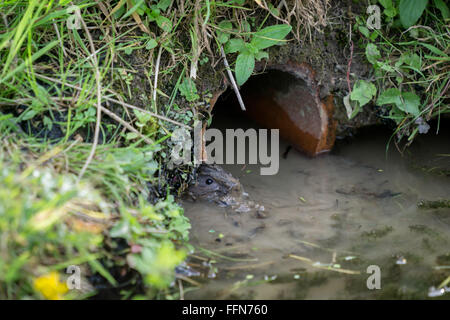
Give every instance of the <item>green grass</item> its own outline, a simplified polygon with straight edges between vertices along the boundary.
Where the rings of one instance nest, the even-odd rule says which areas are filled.
[[[428,131],[426,123],[432,119],[438,119],[440,124],[441,115],[450,112],[448,97],[450,81],[450,71],[448,67],[450,60],[450,33],[449,18],[430,3],[420,18],[416,25],[406,28],[401,25],[398,5],[395,1],[391,3],[395,10],[390,12],[382,11],[381,29],[371,31],[366,26],[366,16],[357,17],[353,30],[363,36],[357,43],[364,50],[368,61],[373,67],[374,82],[376,89],[371,96],[385,118],[392,120],[397,124],[396,135],[399,140],[405,137],[410,144],[416,135]],[[382,2],[375,1],[382,7],[391,1]]]
[[[190,224],[174,197],[186,188],[192,165],[184,165],[172,171],[166,168],[173,144],[170,139],[173,129],[192,126],[196,115],[207,110],[211,92],[201,91],[190,77],[221,57],[219,36],[247,41],[247,47],[241,47],[240,52],[251,52],[250,40],[259,37],[257,33],[269,25],[283,23],[272,18],[285,19],[286,12],[275,12],[273,5],[263,9],[255,3],[240,0],[224,1],[180,1],[181,7],[171,0],[127,1],[8,0],[0,2],[0,254],[0,299],[44,298],[49,299],[85,298],[95,294],[95,288],[76,294],[65,287],[65,268],[73,264],[82,266],[84,282],[94,274],[113,287],[120,285],[120,277],[113,271],[119,269],[131,277],[128,281],[132,285],[121,290],[121,297],[174,298],[177,290],[169,286],[175,278],[174,268],[184,260],[187,252],[193,249],[187,244]],[[278,44],[281,35],[263,35],[262,41]],[[69,28],[68,20],[74,22],[78,12],[71,7],[73,2],[79,9],[78,28]],[[121,238],[127,243],[126,249],[116,252]],[[228,21],[226,31],[219,28],[222,21]],[[144,290],[137,291],[136,282],[143,283]],[[236,55],[228,54],[233,68]],[[237,73],[252,72],[238,67]]]

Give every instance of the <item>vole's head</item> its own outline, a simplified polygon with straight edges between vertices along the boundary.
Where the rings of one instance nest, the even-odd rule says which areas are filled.
[[[201,165],[199,168],[196,182],[189,187],[189,194],[195,198],[198,198],[210,200],[220,200],[220,198],[234,191],[240,190],[240,182],[230,174],[217,165]]]

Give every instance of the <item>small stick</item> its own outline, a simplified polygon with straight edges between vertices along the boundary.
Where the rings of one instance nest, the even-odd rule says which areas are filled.
[[[178,282],[180,294],[180,300],[184,300],[184,294],[183,287],[181,279],[178,279]]]
[[[57,35],[57,37],[60,43],[60,45],[62,49],[64,57],[68,58],[67,57],[67,53],[63,44],[63,42],[60,35],[58,28],[55,22],[51,23],[53,24],[55,31]]]
[[[224,64],[225,66],[232,85],[238,100],[242,110],[245,111],[246,111],[246,109],[243,101],[236,83],[233,75],[232,74],[230,67],[226,58],[226,56],[222,45],[221,48],[221,53],[224,60]]]
[[[155,67],[155,73],[153,93],[153,101],[155,109],[155,111],[157,110],[156,107],[157,87],[158,78],[160,62],[162,51],[162,46],[160,46],[158,53],[157,59]]]
[[[101,95],[102,88],[101,85],[100,72],[98,67],[98,63],[95,47],[92,38],[85,22],[81,15],[78,15],[85,31],[90,45],[92,54],[91,58],[93,66],[95,69],[95,75],[97,86],[97,113],[93,144],[90,152],[87,159],[80,172],[78,176],[77,181],[81,179],[94,156],[98,142],[99,135],[100,131],[101,115],[102,106],[101,108],[102,93]]]
[[[201,283],[198,282],[188,277],[184,276],[180,274],[176,274],[176,278],[183,280],[198,287],[201,287]]]
[[[351,67],[352,63],[353,53],[353,48],[352,33],[351,24],[350,26],[350,30],[349,35],[350,39],[350,57],[348,62],[347,71],[346,77],[348,86],[349,94],[350,95],[352,91],[351,89],[350,76]]]

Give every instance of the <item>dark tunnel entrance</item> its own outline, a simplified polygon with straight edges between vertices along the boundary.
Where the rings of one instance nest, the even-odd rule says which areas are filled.
[[[310,156],[314,156],[331,150],[335,139],[335,124],[332,118],[333,106],[332,97],[327,98],[325,103],[320,100],[318,92],[318,87],[315,81],[313,71],[307,65],[291,64],[274,66],[262,73],[253,76],[239,89],[247,111],[242,111],[233,89],[229,88],[218,97],[213,109],[213,121],[211,127],[217,127],[221,117],[227,116],[236,119],[236,125],[249,126],[248,120],[263,128],[272,129],[279,129],[280,137],[286,140],[295,148]]]

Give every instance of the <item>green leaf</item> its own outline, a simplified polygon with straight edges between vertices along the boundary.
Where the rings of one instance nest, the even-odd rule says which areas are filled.
[[[259,49],[257,47],[250,43],[246,43],[245,46],[246,50],[252,54],[255,55],[259,52]]]
[[[168,18],[159,15],[159,16],[156,17],[156,22],[158,26],[166,32],[170,32],[172,29],[172,23]]]
[[[283,39],[285,38],[287,34],[291,31],[292,27],[286,24],[276,25],[267,27],[255,33],[251,42],[251,44],[260,50],[265,49],[269,47],[279,43]]]
[[[157,8],[163,11],[164,11],[171,5],[172,1],[173,0],[159,0],[157,6]]]
[[[406,64],[415,69],[420,70],[421,68],[421,57],[414,53],[403,53],[400,58],[396,65],[396,67],[398,62],[401,66],[402,63]]]
[[[381,69],[386,71],[389,72],[393,72],[396,70],[389,64],[390,62],[390,60],[386,60],[386,61],[380,63],[380,67]]]
[[[420,103],[420,99],[415,93],[411,92],[402,92],[395,88],[390,88],[382,93],[377,100],[376,104],[380,106],[388,104],[393,104],[400,110],[412,114],[416,116],[420,114],[419,107]]]
[[[443,0],[434,0],[434,3],[435,7],[439,9],[442,15],[443,19],[447,19],[450,18],[450,11],[448,7]]]
[[[228,42],[229,38],[229,35],[225,33],[218,31],[218,38],[217,38],[219,42],[219,43],[223,44]]]
[[[371,83],[365,80],[358,80],[355,84],[353,88],[353,90],[350,96],[350,99],[354,101],[358,101],[360,106],[361,107],[368,103],[376,94],[377,90],[374,84]]]
[[[415,24],[419,19],[428,3],[428,0],[400,0],[399,8],[400,20],[404,28],[408,28]]]
[[[385,8],[389,8],[393,7],[392,0],[379,0],[378,2]]]
[[[31,108],[28,108],[23,115],[22,120],[24,121],[32,119],[38,112],[35,110]]]
[[[255,56],[256,60],[260,61],[262,59],[267,59],[269,58],[269,54],[267,52],[263,51],[258,51],[260,52],[257,52]]]
[[[396,88],[391,88],[381,93],[376,102],[377,105],[380,106],[388,104],[398,104],[402,101],[400,99],[401,95],[401,91]]]
[[[272,14],[277,17],[280,15],[280,11],[276,8],[270,3],[269,2],[268,7],[269,9]]]
[[[353,102],[353,104],[350,100],[350,95],[346,95],[343,99],[344,106],[345,106],[348,118],[351,119],[356,116],[359,112],[361,108],[357,102]]]
[[[397,12],[397,11],[393,5],[392,0],[379,0],[379,3],[386,9],[383,11],[386,16],[391,18],[396,16]]]
[[[221,44],[227,43],[230,37],[230,34],[226,32],[219,30],[217,30],[217,34],[219,43],[223,43]],[[231,22],[227,20],[223,20],[225,21],[221,21],[218,26],[220,29],[227,30],[232,30],[233,26]]]
[[[245,83],[251,75],[254,69],[255,63],[255,57],[249,52],[243,52],[238,55],[236,62],[235,68],[236,80],[239,86]]]
[[[187,77],[186,77],[180,85],[178,89],[180,90],[181,95],[185,97],[187,101],[192,102],[198,99],[199,99],[199,95],[197,94],[197,90],[195,84],[191,78]]]
[[[149,50],[154,49],[157,45],[158,44],[156,40],[155,39],[151,39],[147,41],[146,45],[146,49]]]
[[[420,42],[418,43],[425,47],[431,51],[436,54],[444,57],[448,57],[448,55],[444,52],[432,45],[425,43]]]
[[[393,7],[389,8],[388,8],[383,11],[386,16],[392,18],[396,16],[397,14],[397,10]]]
[[[364,26],[359,26],[358,29],[364,36],[368,38],[370,36],[370,32],[368,28]]]
[[[420,104],[420,99],[415,93],[411,92],[403,92],[401,101],[397,106],[399,109],[403,111],[414,115],[417,116],[420,114],[419,108],[418,108]]]
[[[126,135],[126,140],[130,140],[135,139],[138,137],[137,133],[133,132],[128,132]]]
[[[126,55],[130,55],[134,49],[133,47],[128,47],[124,49],[124,51]]]
[[[225,48],[224,47],[226,53],[230,53],[241,52],[245,49],[245,43],[242,39],[238,38],[233,38],[235,39],[231,39],[226,43]]]
[[[139,1],[129,10],[127,12],[121,19],[125,19],[126,18],[132,14],[143,4],[145,0],[141,0]]]
[[[51,130],[53,126],[53,122],[52,121],[49,117],[45,116],[44,115],[43,121],[44,125],[49,129],[47,130]]]
[[[368,61],[372,64],[376,64],[378,59],[382,57],[381,56],[380,52],[375,44],[369,43],[366,47],[366,51],[365,51]]]

